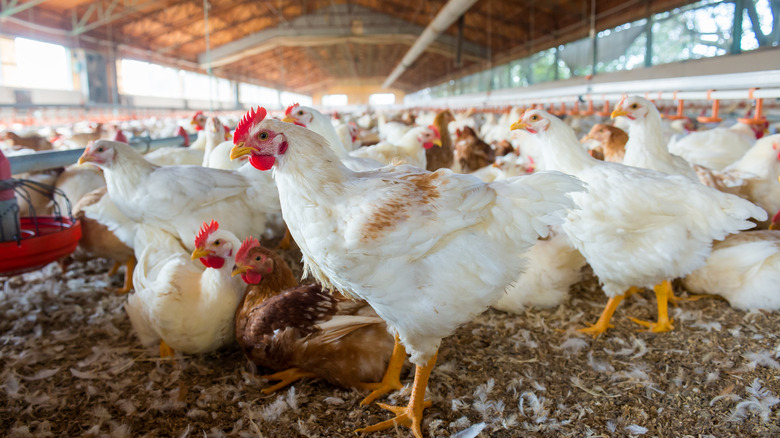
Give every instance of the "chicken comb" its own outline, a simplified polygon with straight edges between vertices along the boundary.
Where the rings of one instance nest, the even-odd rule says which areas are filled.
[[[260,242],[252,236],[248,236],[243,242],[236,254],[235,261],[243,261],[247,257],[249,252],[252,248],[260,246]]]
[[[219,225],[217,221],[212,220],[210,224],[204,223],[200,230],[195,239],[195,244],[196,248],[200,248],[205,246],[206,240],[210,234],[219,229]]]
[[[773,216],[772,220],[772,224],[780,224],[780,210]]]
[[[236,127],[233,138],[235,144],[242,141],[253,125],[262,121],[265,117],[267,113],[264,107],[258,107],[257,111],[252,108],[247,112],[239,122]]]
[[[192,120],[194,120],[199,116],[203,115],[205,113],[202,111],[198,111],[193,115]]]
[[[290,115],[294,108],[299,107],[300,105],[299,103],[295,103],[289,106],[288,107],[285,112],[285,115],[288,116]]]
[[[440,140],[441,136],[439,130],[433,125],[429,125],[428,128],[432,130],[435,134],[436,138],[439,138]]]

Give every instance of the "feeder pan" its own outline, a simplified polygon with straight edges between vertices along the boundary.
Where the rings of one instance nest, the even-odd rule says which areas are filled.
[[[20,219],[21,239],[4,242],[0,242],[0,275],[9,276],[35,270],[72,253],[77,247],[81,234],[81,227],[79,222],[63,217],[45,216],[25,217]]]
[[[0,153],[0,258],[0,276],[14,275],[40,268],[73,252],[77,246],[82,233],[80,223],[73,218],[69,201],[62,191],[51,186],[30,180],[11,178],[10,164],[4,154]],[[65,200],[65,213],[55,201],[53,216],[38,216],[30,201],[30,191],[45,195],[52,201],[56,195]],[[19,218],[19,201],[28,203],[30,216]]]

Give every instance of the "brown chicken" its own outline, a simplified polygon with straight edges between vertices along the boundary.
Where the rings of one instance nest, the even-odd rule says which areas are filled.
[[[114,275],[123,263],[126,268],[123,287],[115,291],[119,294],[127,293],[133,288],[132,276],[136,261],[134,255],[133,249],[128,246],[118,239],[116,235],[105,226],[96,220],[89,218],[84,210],[88,207],[103,201],[103,197],[107,195],[107,189],[105,186],[85,194],[75,205],[73,209],[73,217],[81,222],[82,235],[74,258],[93,257],[100,257],[114,260],[114,265],[109,272],[109,276]]]
[[[37,134],[30,134],[22,137],[12,132],[8,132],[5,136],[6,139],[11,141],[14,149],[20,149],[25,148],[37,151],[49,150],[53,149],[52,144],[45,138]]]
[[[425,151],[427,163],[426,169],[430,171],[434,171],[440,168],[452,168],[454,161],[454,153],[452,139],[449,133],[448,124],[456,120],[449,110],[438,112],[434,120],[433,125],[438,131],[440,135],[441,147],[437,148],[430,148]]]
[[[278,254],[261,246],[256,239],[247,238],[237,253],[233,275],[240,274],[248,286],[243,299],[236,312],[236,339],[249,360],[255,364],[279,372],[262,377],[280,382],[263,390],[267,395],[302,378],[318,377],[338,386],[350,388],[373,389],[377,384],[364,384],[381,380],[395,343],[382,319],[364,302],[354,302],[337,293],[330,293],[317,284],[298,285],[288,265]]]
[[[625,145],[628,140],[628,134],[621,129],[611,125],[603,124],[595,124],[590,131],[581,141],[594,140],[602,145],[594,149],[592,154],[595,158],[612,162],[622,162],[625,154]]]
[[[515,150],[511,143],[507,139],[503,139],[499,142],[496,142],[493,144],[496,156],[505,156],[511,153],[515,152]]]
[[[456,134],[457,138],[455,145],[455,157],[460,164],[462,173],[469,173],[491,164],[495,161],[495,151],[486,143],[480,139],[471,127],[466,126],[462,129],[459,129]]]

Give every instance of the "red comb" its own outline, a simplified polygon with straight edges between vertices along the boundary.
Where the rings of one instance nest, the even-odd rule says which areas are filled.
[[[212,220],[210,224],[204,223],[198,234],[195,239],[195,244],[196,248],[200,248],[204,246],[206,242],[207,237],[212,233],[220,228],[218,224],[215,220]]]
[[[240,141],[242,141],[250,129],[253,125],[262,121],[265,117],[267,113],[264,107],[258,107],[258,110],[250,109],[238,123],[234,133],[234,144],[236,144]]]
[[[203,111],[199,111],[197,112],[193,115],[192,120],[195,120],[198,116],[202,116],[204,114]]]
[[[773,224],[777,223],[780,224],[780,210],[773,216],[772,221]]]
[[[439,130],[433,125],[429,125],[428,129],[429,128],[432,129],[435,134],[436,138],[439,138],[440,140],[441,136]]]
[[[247,256],[250,249],[256,247],[260,247],[260,242],[252,236],[248,236],[244,241],[237,252],[235,260],[238,262],[243,261]]]
[[[294,108],[295,108],[301,105],[299,103],[295,103],[289,106],[288,107],[285,112],[285,115],[289,116]]]

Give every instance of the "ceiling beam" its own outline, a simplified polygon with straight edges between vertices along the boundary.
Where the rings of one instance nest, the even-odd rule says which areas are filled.
[[[76,36],[110,23],[131,13],[139,11],[151,6],[159,5],[160,2],[153,0],[100,0],[89,5],[85,11],[80,15],[77,8],[72,9],[72,28],[68,35],[72,36]],[[93,15],[98,19],[90,21]],[[116,9],[121,4],[122,8]]]
[[[248,56],[267,51],[279,46],[305,46],[329,44],[342,44],[346,42],[374,44],[396,43],[400,40],[411,37],[415,39],[424,31],[423,27],[389,15],[374,12],[365,8],[353,8],[348,20],[335,20],[331,18],[345,13],[345,5],[335,5],[329,8],[320,9],[315,13],[297,17],[293,20],[287,20],[284,27],[267,28],[261,31],[232,42],[211,49],[211,63],[207,62],[204,52],[197,57],[203,68],[220,66],[236,62]],[[463,46],[464,54],[484,61],[487,53],[485,46],[466,41]],[[449,35],[442,35],[435,40],[439,43],[439,51],[443,47],[449,46],[453,52],[456,45],[456,37]]]
[[[9,17],[18,13],[36,6],[48,0],[30,0],[22,4],[19,4],[19,0],[2,0],[2,11],[0,11],[0,18]]]

